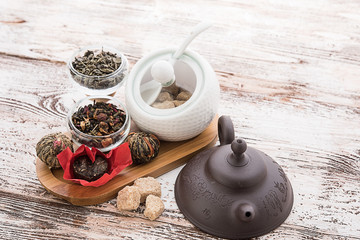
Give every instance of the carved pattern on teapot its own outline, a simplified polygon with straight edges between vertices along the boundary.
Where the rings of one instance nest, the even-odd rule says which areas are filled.
[[[279,166],[278,171],[284,182],[280,182],[274,181],[275,186],[274,187],[280,191],[283,195],[281,200],[283,201],[281,202],[286,202],[287,198],[288,188],[287,180],[288,181],[286,176],[285,173],[281,167],[280,168]]]
[[[191,185],[190,189],[192,196],[193,200],[196,200],[201,197],[204,198],[209,201],[213,204],[215,204],[222,208],[226,208],[231,206],[234,201],[234,200],[228,197],[228,195],[215,193],[209,190],[205,181],[197,175],[194,174],[190,176],[186,175],[183,176],[183,180],[187,182],[190,187]]]
[[[278,168],[277,169],[282,180],[283,181],[274,181],[274,187],[277,191],[273,190],[269,190],[267,194],[265,196],[263,200],[263,204],[266,211],[269,216],[278,216],[283,210],[283,204],[281,204],[287,202],[288,192],[288,180],[282,168],[274,161],[272,162],[278,166]]]

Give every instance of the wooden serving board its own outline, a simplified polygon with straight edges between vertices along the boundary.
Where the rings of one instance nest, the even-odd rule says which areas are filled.
[[[116,197],[118,191],[124,187],[133,183],[138,178],[148,176],[157,177],[187,162],[193,156],[197,153],[214,145],[217,140],[217,118],[216,116],[207,129],[196,137],[186,141],[172,142],[161,141],[159,154],[154,160],[147,164],[127,167],[115,177],[103,186],[97,187],[86,187],[63,179],[63,169],[50,170],[38,157],[36,160],[36,170],[38,178],[42,185],[51,193],[56,196],[64,199],[75,205],[92,205],[102,203]]]

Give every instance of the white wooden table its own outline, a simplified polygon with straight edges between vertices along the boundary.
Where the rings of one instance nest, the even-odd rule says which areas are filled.
[[[244,138],[248,144],[265,152],[276,160],[284,169],[293,186],[295,199],[293,210],[288,219],[278,229],[258,239],[360,239],[360,2],[356,0],[287,1],[283,0],[227,1],[186,0],[182,1],[148,0],[136,1],[115,0],[73,1],[7,0],[0,2],[0,229],[0,239],[211,239],[216,238],[200,231],[187,221],[177,207],[174,196],[174,183],[180,167],[158,178],[162,183],[165,212],[155,221],[148,221],[142,214],[143,208],[125,214],[117,211],[115,199],[95,206],[82,207],[74,206],[48,193],[38,181],[35,169],[35,144],[46,133],[66,130],[65,117],[70,107],[85,95],[72,86],[67,74],[66,62],[74,51],[86,45],[103,44],[114,46],[126,54],[132,66],[145,54],[163,47],[174,47],[180,44],[192,27],[202,20],[211,20],[215,25],[199,36],[189,47],[205,57],[215,70],[221,87],[221,105],[218,115],[230,115],[235,125],[236,136]],[[114,96],[124,100],[124,86]]]

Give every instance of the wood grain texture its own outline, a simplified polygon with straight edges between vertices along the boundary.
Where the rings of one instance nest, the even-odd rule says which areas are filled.
[[[100,43],[114,46],[125,53],[132,67],[142,56],[154,50],[179,45],[193,25],[204,19],[213,21],[214,25],[191,43],[190,48],[204,56],[214,68],[221,87],[220,115],[230,115],[234,123],[236,135],[245,139],[249,145],[264,151],[278,162],[285,171],[293,186],[295,199],[293,211],[281,227],[258,239],[360,239],[360,28],[360,2],[356,0],[285,1],[281,0],[221,0],[217,1],[193,0],[176,1],[154,0],[124,1],[120,0],[64,1],[15,0],[0,2],[0,213],[0,239],[215,239],[192,226],[179,211],[175,202],[173,190],[175,180],[180,168],[160,176],[166,211],[153,223],[142,216],[143,207],[134,212],[121,213],[116,210],[115,200],[89,207],[74,206],[48,193],[37,180],[35,164],[35,145],[44,134],[66,130],[65,117],[72,104],[84,96],[72,84],[67,75],[66,61],[78,47]],[[123,101],[125,92],[123,87],[114,95]]]
[[[64,171],[63,169],[50,170],[47,165],[38,158],[36,160],[36,170],[38,178],[41,183],[49,192],[58,197],[66,200],[75,205],[83,206],[84,205],[95,205],[112,199],[116,197],[118,192],[124,187],[132,184],[136,179],[148,176],[156,178],[184,164],[191,159],[194,155],[211,147],[217,142],[217,117],[215,117],[208,127],[199,135],[191,139],[177,142],[171,142],[161,141],[159,153],[157,157],[147,164],[132,165],[124,169],[120,173],[107,183],[98,187],[88,187],[82,186],[63,179]]]

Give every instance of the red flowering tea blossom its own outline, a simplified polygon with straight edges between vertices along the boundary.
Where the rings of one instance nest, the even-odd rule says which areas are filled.
[[[63,179],[70,180],[76,183],[78,183],[84,186],[89,186],[98,187],[104,185],[118,174],[124,169],[128,166],[132,164],[132,160],[130,151],[128,143],[124,143],[113,149],[109,153],[105,154],[96,148],[89,148],[82,144],[74,153],[68,148],[61,152],[57,157],[64,171]],[[75,159],[85,155],[88,156],[93,163],[95,160],[96,156],[100,156],[108,161],[108,171],[102,176],[98,179],[90,182],[82,179],[77,179],[74,177],[73,166]]]

